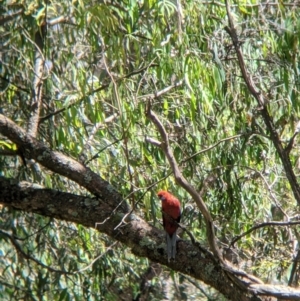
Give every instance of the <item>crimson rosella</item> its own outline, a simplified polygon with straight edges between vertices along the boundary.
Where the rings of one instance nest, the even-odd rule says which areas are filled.
[[[166,232],[167,250],[168,262],[171,257],[175,259],[176,251],[176,231],[178,228],[178,223],[180,222],[181,214],[180,203],[178,199],[170,193],[166,191],[161,190],[157,194],[161,201],[162,207],[163,225]]]

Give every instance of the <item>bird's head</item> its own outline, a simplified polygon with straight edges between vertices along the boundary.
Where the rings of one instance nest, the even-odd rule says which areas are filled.
[[[169,192],[162,190],[157,193],[158,198],[162,201],[164,201],[168,198],[169,194]]]

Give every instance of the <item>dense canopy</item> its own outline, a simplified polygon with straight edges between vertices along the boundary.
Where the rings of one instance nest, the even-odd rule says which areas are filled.
[[[300,188],[299,184],[300,162],[300,97],[300,64],[299,60],[300,1],[220,1],[186,0],[68,1],[6,0],[0,6],[0,210],[0,300],[272,300],[300,300],[299,280],[300,274]],[[161,205],[156,193],[161,189],[170,191],[181,201],[182,213],[178,236],[176,260],[167,261],[165,236],[162,225]]]

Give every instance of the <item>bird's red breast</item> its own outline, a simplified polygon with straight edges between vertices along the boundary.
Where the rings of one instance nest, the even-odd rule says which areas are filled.
[[[163,224],[166,232],[170,235],[171,235],[176,232],[176,231],[178,227],[177,223],[181,222],[180,221],[181,214],[180,203],[178,199],[170,193],[167,191],[161,190],[163,191],[159,191],[157,195],[161,199],[163,216]]]

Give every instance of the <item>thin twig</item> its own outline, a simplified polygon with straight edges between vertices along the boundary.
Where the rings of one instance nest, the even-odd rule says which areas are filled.
[[[155,186],[159,183],[161,182],[171,175],[172,173],[170,172],[164,177],[157,181],[156,181],[147,187],[145,192],[142,195],[137,201],[133,203],[131,210],[131,211],[124,216],[121,221],[114,229],[115,230],[119,228],[123,223],[126,224],[126,218],[131,215],[136,208],[136,207],[139,203],[144,197],[148,191],[149,191]],[[124,200],[128,199],[131,195],[135,193],[137,191],[134,191],[132,192],[124,198]]]
[[[230,6],[229,0],[225,0],[227,14],[228,20],[228,25],[224,28],[227,32],[231,38],[234,46],[235,52],[237,56],[239,65],[243,78],[250,93],[256,100],[259,106],[259,110],[262,116],[266,126],[270,134],[270,137],[275,147],[283,165],[285,172],[293,192],[295,198],[299,206],[300,204],[300,188],[291,163],[288,152],[285,151],[274,123],[271,115],[270,115],[267,107],[270,100],[265,94],[257,88],[246,66],[244,58],[240,45],[241,45],[234,24]]]
[[[147,137],[146,135],[145,140],[145,141],[155,146],[160,147],[161,147],[161,142],[157,140],[150,137]]]
[[[190,194],[196,203],[198,207],[203,215],[206,222],[207,233],[207,237],[209,245],[213,253],[218,260],[223,261],[219,248],[216,241],[216,237],[215,237],[213,220],[207,207],[202,198],[195,188],[188,182],[182,174],[180,170],[169,143],[168,135],[162,123],[156,115],[151,109],[151,104],[149,100],[146,112],[147,117],[151,120],[156,127],[162,139],[161,146],[162,151],[164,152],[168,160],[175,177],[176,182]]]
[[[86,142],[81,153],[80,153],[79,157],[85,154],[92,142],[92,141],[98,130],[106,127],[108,123],[111,123],[118,115],[115,113],[105,119],[104,122],[100,122],[95,124],[92,129]],[[91,159],[87,161],[89,162],[96,158],[100,152],[107,148],[108,146],[105,147],[105,148],[98,152],[96,157],[95,156]],[[109,146],[110,146],[117,142],[112,142],[114,143],[109,144]]]
[[[118,139],[117,139],[111,143],[105,146],[101,149],[91,158],[84,162],[84,165],[86,165],[90,163],[92,161],[98,158],[100,153],[104,151],[104,150],[117,143],[123,140],[123,137],[122,137]]]
[[[241,165],[239,166],[253,171],[262,178],[263,181],[272,199],[276,206],[282,213],[286,218],[288,220],[289,220],[289,216],[288,215],[283,209],[280,205],[275,196],[272,189],[273,184],[269,185],[268,181],[267,180],[263,174],[263,173],[255,169],[248,166],[245,166]],[[273,183],[275,183],[276,179],[275,179]]]
[[[229,141],[235,139],[245,135],[246,134],[239,134],[237,135],[231,136],[220,140],[212,145],[206,148],[201,150],[187,158],[182,161],[181,164],[186,162],[192,159],[200,154],[201,154],[210,150],[214,148],[223,142]]]
[[[253,226],[252,228],[245,232],[237,236],[231,241],[230,246],[230,247],[234,246],[235,243],[243,237],[258,229],[265,227],[274,226],[288,226],[299,225],[300,223],[300,221],[290,222],[292,221],[287,222],[269,221],[271,222],[266,222]]]
[[[109,83],[101,85],[101,86],[97,88],[90,91],[85,95],[78,100],[73,103],[69,104],[68,106],[48,114],[39,118],[39,124],[51,118],[52,117],[57,115],[61,113],[82,102],[87,99],[87,97],[92,95],[105,89],[109,87],[111,83],[109,81]],[[139,74],[143,72],[149,68],[158,66],[158,64],[151,63],[150,65],[141,68],[133,71],[122,77],[114,79],[117,83],[118,82],[131,77],[132,76]]]
[[[61,270],[58,270],[44,264],[30,255],[24,251],[20,245],[15,239],[14,237],[7,232],[2,230],[0,230],[0,234],[8,238],[11,242],[15,248],[22,256],[28,260],[30,260],[43,267],[44,268],[45,268],[51,272],[54,272],[62,274],[73,274],[70,272],[65,271]]]
[[[77,273],[81,273],[86,270],[90,268],[96,261],[100,259],[117,244],[120,242],[116,241],[108,247],[105,251],[105,252],[101,254],[95,258],[85,267],[73,273],[75,274]]]
[[[14,235],[14,239],[22,241],[24,241],[28,239],[33,236],[34,236],[38,233],[39,233],[49,226],[52,221],[52,219],[50,219],[48,223],[36,231],[31,234],[26,236],[27,237],[18,237]]]
[[[159,97],[173,89],[182,85],[183,84],[183,80],[181,80],[177,82],[176,83],[164,88],[161,90],[154,93],[149,94],[145,95],[144,95],[137,97],[137,99],[141,98],[149,100],[150,99],[155,99]]]

